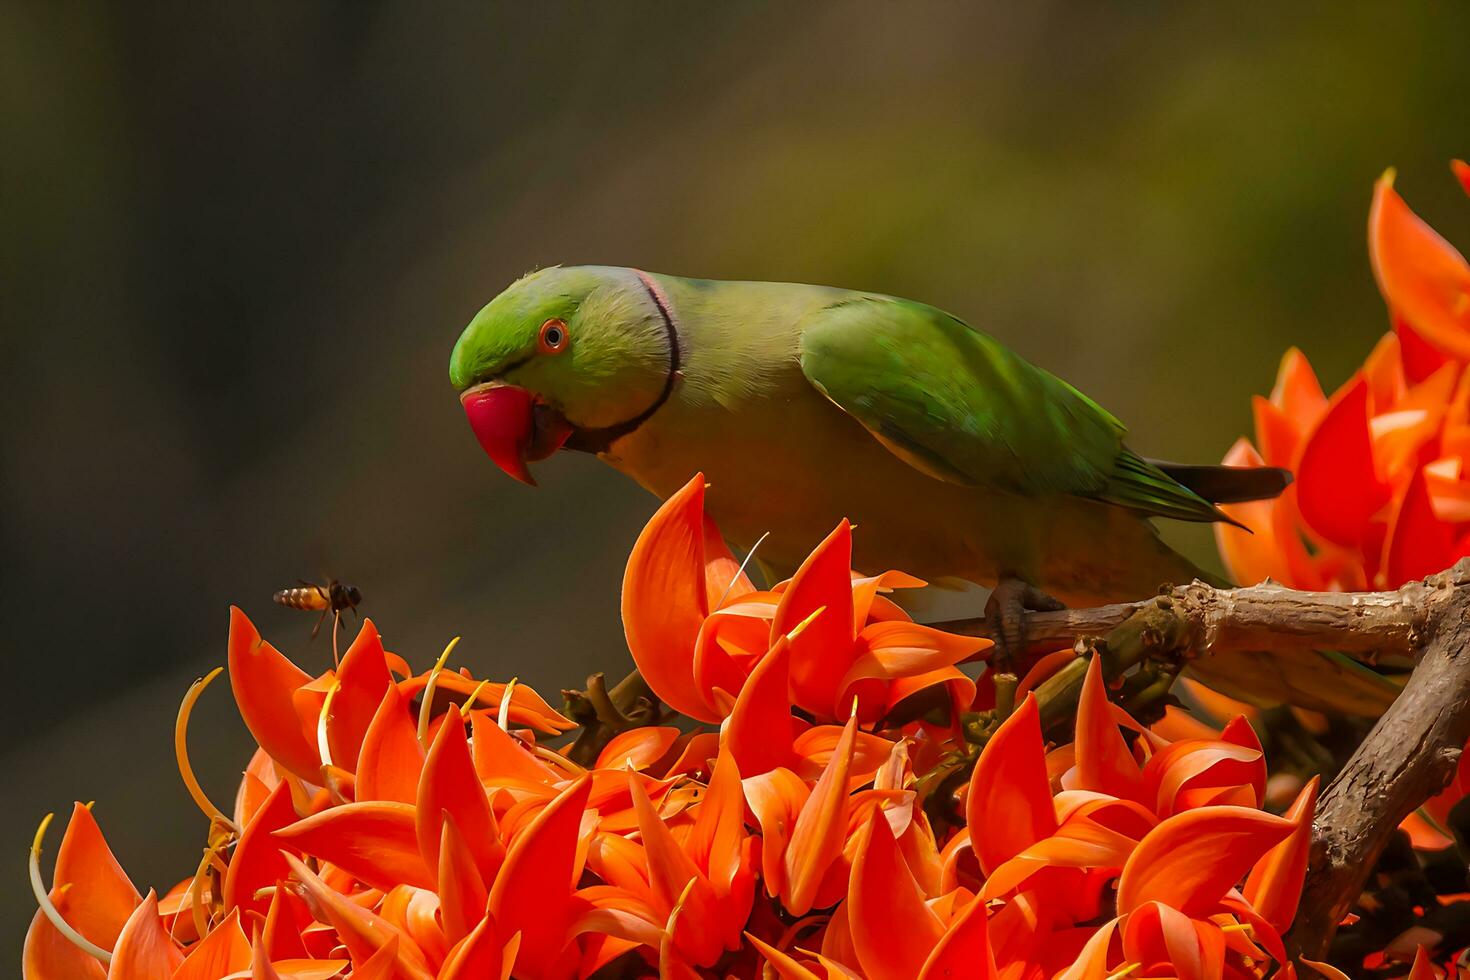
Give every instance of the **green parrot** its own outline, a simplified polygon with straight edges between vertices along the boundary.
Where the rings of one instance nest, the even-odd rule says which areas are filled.
[[[1211,522],[1229,520],[1215,504],[1276,496],[1291,480],[1284,470],[1179,465],[1148,460],[1125,446],[1125,426],[1087,396],[960,320],[926,304],[868,292],[801,284],[688,279],[616,267],[550,267],[525,276],[488,303],[465,328],[451,355],[450,376],[483,449],[509,475],[534,484],[527,464],[562,449],[593,453],[663,499],[701,470],[708,479],[707,508],[731,543],[746,550],[767,534],[758,558],[777,574],[788,575],[843,516],[855,523],[854,565],[866,573],[898,568],[932,580],[965,580],[991,587],[1003,622],[1021,621],[1025,610],[1134,600],[1154,594],[1161,584],[1204,580],[1225,585],[1161,542],[1150,518]],[[1253,663],[1249,678],[1212,678],[1232,694],[1291,699],[1322,708],[1312,664],[1274,668]]]

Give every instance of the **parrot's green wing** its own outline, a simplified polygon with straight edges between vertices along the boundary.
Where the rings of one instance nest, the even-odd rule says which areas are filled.
[[[859,295],[811,313],[801,324],[800,357],[803,372],[814,386],[908,463],[937,478],[966,485],[994,487],[1025,495],[1069,494],[1108,502],[1146,515],[1207,522],[1224,519],[1216,507],[1122,445],[1126,428],[1108,412],[1062,380],[1029,363],[988,336],[930,306],[887,297]]]

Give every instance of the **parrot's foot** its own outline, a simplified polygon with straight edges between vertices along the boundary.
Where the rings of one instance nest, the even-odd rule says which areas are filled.
[[[1027,619],[1030,612],[1057,611],[1065,608],[1064,604],[1024,580],[1012,576],[999,579],[986,604],[986,615],[996,647],[990,663],[997,669],[1009,669],[1025,651],[1026,643]]]

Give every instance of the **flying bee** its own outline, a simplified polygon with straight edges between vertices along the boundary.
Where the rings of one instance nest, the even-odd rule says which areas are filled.
[[[312,631],[311,638],[315,638],[329,612],[334,618],[334,637],[342,615],[346,611],[354,611],[363,598],[358,588],[330,578],[325,584],[317,584],[298,579],[299,586],[275,592],[272,597],[274,602],[285,607],[307,611],[320,611],[320,615]]]

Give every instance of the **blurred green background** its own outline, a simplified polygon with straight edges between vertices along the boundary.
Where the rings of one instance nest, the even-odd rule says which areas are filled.
[[[1248,396],[1268,389],[1284,347],[1303,346],[1330,387],[1343,379],[1386,326],[1363,244],[1372,181],[1391,164],[1410,203],[1453,241],[1470,245],[1470,211],[1445,166],[1470,152],[1470,7],[1463,4],[747,4],[0,4],[1,459],[0,661],[4,666],[0,895],[3,949],[16,951],[33,906],[24,881],[25,846],[41,814],[87,798],[139,887],[166,888],[193,869],[205,829],[172,768],[172,714],[190,679],[223,660],[227,605],[239,603],[275,643],[318,671],[330,647],[306,643],[311,617],[272,607],[269,593],[298,579],[334,575],[359,585],[390,646],[423,668],[453,634],[477,675],[519,675],[551,698],[595,667],[625,667],[616,596],[624,555],[655,501],[590,457],[562,457],[539,466],[540,492],[509,481],[478,451],[446,379],[447,351],[475,309],[525,270],[547,263],[606,262],[713,278],[789,279],[866,288],[923,299],[957,313],[1077,384],[1130,423],[1139,450],[1178,459],[1213,461],[1249,426]],[[221,684],[196,711],[192,751],[216,799],[228,804],[249,742]],[[1169,536],[1213,563],[1209,532],[1171,527]]]

